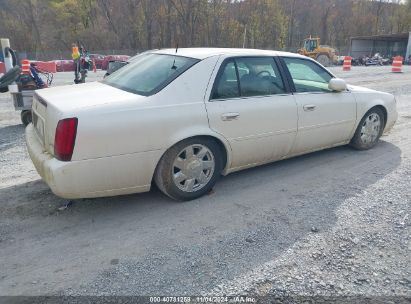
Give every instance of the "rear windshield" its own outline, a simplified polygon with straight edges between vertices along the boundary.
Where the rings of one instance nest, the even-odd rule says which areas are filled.
[[[103,83],[110,85],[123,90],[141,95],[148,96],[157,93],[189,68],[199,61],[198,59],[172,55],[158,54],[142,54],[125,66],[103,80]]]

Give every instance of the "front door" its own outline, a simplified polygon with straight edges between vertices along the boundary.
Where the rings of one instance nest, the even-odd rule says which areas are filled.
[[[350,91],[338,92],[333,92],[328,88],[328,84],[332,77],[328,72],[314,61],[307,59],[284,57],[283,59],[291,76],[295,89],[295,98],[297,103],[298,113],[298,131],[296,141],[291,154],[298,154],[327,147],[345,142],[349,140],[355,127],[356,119],[356,101],[354,96]]]

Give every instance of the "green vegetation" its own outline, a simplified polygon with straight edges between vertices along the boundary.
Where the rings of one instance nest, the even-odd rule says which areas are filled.
[[[72,42],[79,40],[84,42],[90,50],[103,50],[118,49],[140,50],[180,46],[241,47],[296,50],[301,44],[303,39],[311,35],[321,37],[322,43],[339,47],[347,46],[351,36],[406,32],[411,31],[411,2],[379,0],[198,0],[11,0],[0,0],[0,36],[10,38],[14,48],[40,54],[47,51],[68,51]]]

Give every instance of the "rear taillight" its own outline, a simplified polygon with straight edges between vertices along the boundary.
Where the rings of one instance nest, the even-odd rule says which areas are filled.
[[[69,161],[71,160],[74,148],[77,130],[78,120],[77,118],[65,118],[67,119],[59,120],[56,130],[54,146],[54,154],[56,158],[62,161]]]

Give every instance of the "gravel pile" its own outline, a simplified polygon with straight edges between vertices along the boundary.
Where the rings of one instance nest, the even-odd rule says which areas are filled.
[[[397,170],[369,187],[361,193],[346,200],[336,211],[338,219],[336,225],[327,231],[320,231],[314,226],[310,236],[298,242],[278,258],[234,280],[221,284],[216,288],[205,293],[208,294],[227,295],[250,294],[262,296],[267,295],[278,297],[297,295],[316,296],[333,296],[337,295],[370,297],[397,296],[411,296],[411,269],[410,265],[411,249],[410,235],[411,219],[411,190],[405,185],[411,185],[411,165],[408,160]]]

